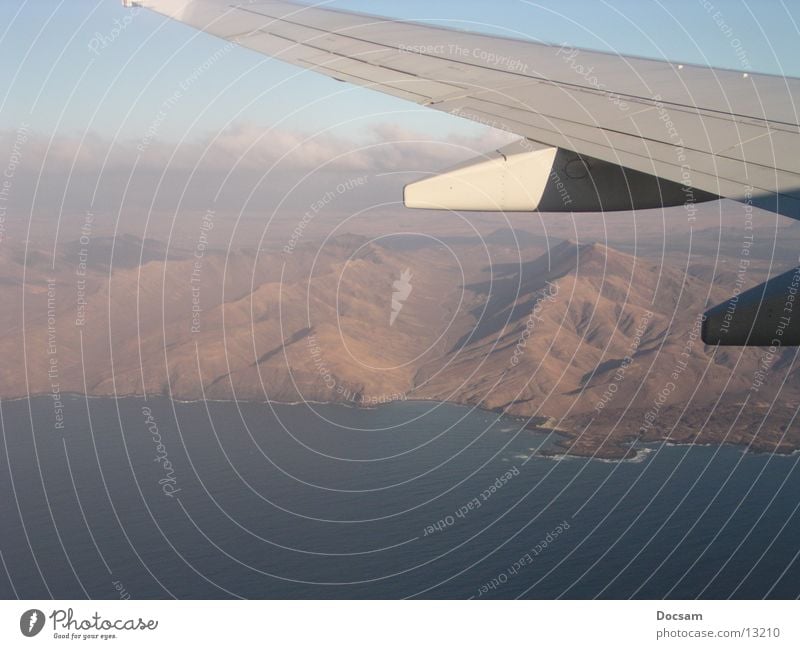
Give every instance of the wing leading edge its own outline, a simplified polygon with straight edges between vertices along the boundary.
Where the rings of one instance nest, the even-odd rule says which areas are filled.
[[[520,135],[523,139],[509,155],[502,151],[406,189],[406,199],[420,208],[450,207],[454,196],[464,197],[453,183],[466,182],[480,209],[559,209],[559,204],[570,211],[642,208],[683,203],[690,213],[695,202],[724,197],[800,220],[800,79],[694,66],[485,35],[276,0],[239,3],[228,0],[123,0],[123,5],[144,7],[255,51],[322,74]],[[737,299],[709,311],[702,335],[707,344],[800,345],[800,316],[784,318],[772,337],[774,306],[763,299],[767,294],[776,305],[784,292],[793,299],[798,289],[792,273],[752,290],[744,309]],[[562,171],[582,200],[563,200]],[[570,166],[590,173],[571,177]],[[627,189],[627,200],[619,200],[620,190]],[[594,175],[612,182],[594,182]],[[580,184],[587,176],[592,187]],[[554,165],[548,175],[547,160]],[[461,210],[471,205],[455,204]]]
[[[705,192],[762,207],[793,218],[800,218],[800,141],[800,80],[678,64],[477,34],[282,1],[238,3],[227,0],[124,0],[126,5],[145,7],[240,45],[334,78],[363,86],[517,134],[532,141],[590,157]]]

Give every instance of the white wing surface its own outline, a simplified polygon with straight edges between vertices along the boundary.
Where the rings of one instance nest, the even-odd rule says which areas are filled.
[[[228,0],[125,0],[125,4],[145,7],[245,47],[322,74],[513,132],[530,140],[657,177],[713,195],[744,201],[800,219],[800,131],[798,115],[800,80],[689,65],[540,44],[279,1],[239,3]]]

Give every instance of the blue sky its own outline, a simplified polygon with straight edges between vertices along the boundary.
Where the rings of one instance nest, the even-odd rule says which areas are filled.
[[[222,42],[144,10],[132,20],[118,0],[3,0],[0,4],[0,53],[0,129],[13,129],[23,122],[42,134],[79,135],[88,132],[137,140],[143,137],[162,104],[195,67],[216,53]],[[521,0],[401,1],[336,0],[330,5],[409,19],[438,19],[461,28],[682,61],[800,76],[800,59],[797,55],[800,3],[771,0],[544,0],[535,3]],[[339,133],[351,135],[363,130],[366,122],[394,122],[427,134],[476,132],[480,127],[374,93],[345,86],[239,48],[226,53],[224,64],[215,66],[184,96],[160,130],[159,137],[182,137],[219,130],[234,122],[245,122],[312,131],[332,127]],[[127,20],[131,23],[98,53],[88,47],[99,36],[109,39],[117,21]],[[319,100],[336,91],[338,96]]]

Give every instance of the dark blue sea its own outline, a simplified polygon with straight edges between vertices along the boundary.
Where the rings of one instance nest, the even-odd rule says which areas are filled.
[[[398,403],[372,410],[309,404],[298,406],[237,403],[178,403],[165,399],[92,399],[65,397],[63,429],[56,425],[52,398],[2,402],[0,463],[0,597],[34,599],[203,598],[568,598],[797,598],[800,594],[800,456],[749,455],[734,447],[674,447],[659,445],[643,448],[637,461],[620,463],[570,458],[555,461],[536,454],[556,441],[551,432],[525,429],[522,422],[475,409],[430,403]]]

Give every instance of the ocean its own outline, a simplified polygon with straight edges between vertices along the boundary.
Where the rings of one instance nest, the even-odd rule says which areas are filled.
[[[747,454],[737,447],[642,446],[637,461],[611,462],[578,458],[549,459],[536,454],[556,442],[553,432],[526,429],[521,421],[474,408],[422,402],[399,402],[368,411],[336,405],[286,405],[243,403],[179,403],[166,399],[94,399],[65,395],[62,420],[56,419],[53,400],[47,397],[0,403],[3,442],[0,446],[0,597],[5,599],[230,598],[283,599],[367,598],[532,599],[793,598],[800,596],[800,457]]]

